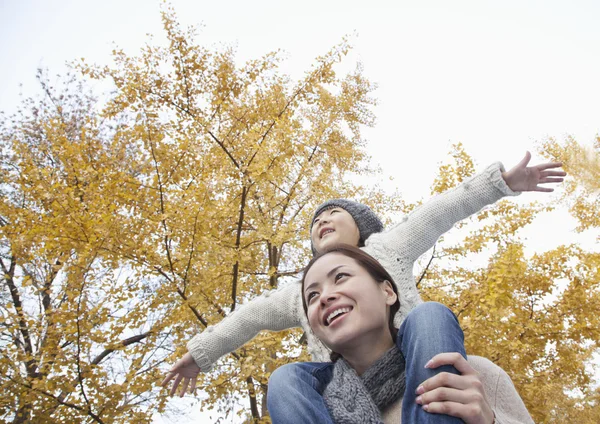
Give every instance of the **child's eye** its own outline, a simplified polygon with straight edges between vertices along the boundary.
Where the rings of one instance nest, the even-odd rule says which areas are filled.
[[[313,222],[313,225],[319,222],[320,220],[320,218],[315,218]]]

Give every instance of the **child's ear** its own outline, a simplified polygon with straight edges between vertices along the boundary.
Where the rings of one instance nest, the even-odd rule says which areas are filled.
[[[387,280],[386,280],[381,283],[383,287],[384,292],[386,295],[386,304],[391,306],[392,305],[396,302],[398,297],[394,291],[391,282]]]

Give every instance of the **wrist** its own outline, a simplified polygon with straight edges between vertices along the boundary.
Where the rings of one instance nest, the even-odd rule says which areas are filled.
[[[508,187],[510,190],[514,191],[513,187],[511,185],[512,181],[510,180],[510,176],[508,172],[506,171],[502,172],[501,171],[501,176],[504,181],[504,182]]]

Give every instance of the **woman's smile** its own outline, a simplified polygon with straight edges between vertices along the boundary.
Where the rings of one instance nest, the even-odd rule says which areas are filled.
[[[337,307],[331,308],[324,314],[324,322],[325,326],[331,326],[352,311],[353,307]]]

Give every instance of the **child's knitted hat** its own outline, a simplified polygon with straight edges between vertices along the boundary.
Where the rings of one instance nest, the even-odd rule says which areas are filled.
[[[351,215],[355,222],[359,230],[360,237],[359,246],[364,245],[364,242],[369,238],[371,234],[381,232],[383,229],[383,225],[381,221],[373,211],[366,205],[345,199],[331,199],[320,205],[316,210],[310,225],[310,233],[312,233],[312,229],[315,218],[323,212],[323,211],[338,207],[343,209]],[[312,237],[311,239],[311,248],[314,256],[316,251],[312,243]]]

